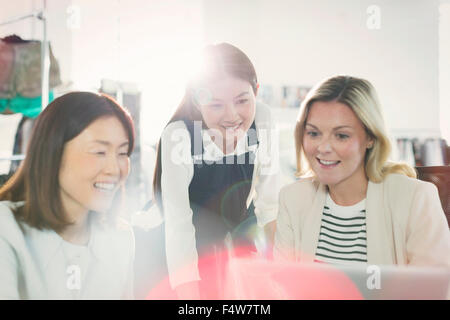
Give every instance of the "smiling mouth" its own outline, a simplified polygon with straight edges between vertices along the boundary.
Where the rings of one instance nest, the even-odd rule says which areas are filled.
[[[317,158],[316,158],[319,163],[322,166],[320,167],[331,168],[336,166],[342,161],[336,161],[324,160]]]
[[[231,126],[222,126],[225,130],[230,131],[235,131],[240,128],[243,122],[238,123],[237,125]]]
[[[101,191],[106,192],[111,192],[115,190],[117,183],[113,183],[97,182],[98,183],[94,183],[94,188],[95,188]]]

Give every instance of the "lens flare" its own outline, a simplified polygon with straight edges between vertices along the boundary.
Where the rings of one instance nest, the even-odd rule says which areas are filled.
[[[200,257],[198,263],[202,271],[203,278],[200,282],[201,298],[209,300],[233,299],[242,300],[361,300],[363,296],[351,279],[342,271],[329,265],[316,263],[308,264],[272,261],[253,257],[251,249],[247,247],[240,247],[232,250],[225,250],[208,254]],[[146,299],[178,299],[176,293],[170,287],[168,278],[164,278],[154,289],[149,292]]]

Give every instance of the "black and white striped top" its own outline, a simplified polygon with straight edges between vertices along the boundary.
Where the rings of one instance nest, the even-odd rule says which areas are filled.
[[[341,206],[336,204],[331,198],[328,193],[323,212],[319,237],[318,246],[316,250],[315,259],[318,262],[324,262],[334,264],[363,264],[367,263],[367,245],[366,222],[365,199],[358,203],[351,206]]]

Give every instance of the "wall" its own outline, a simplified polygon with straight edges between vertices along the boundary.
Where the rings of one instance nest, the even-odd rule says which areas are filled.
[[[151,0],[110,1],[102,0],[47,0],[48,31],[54,52],[60,63],[63,81],[74,83],[73,89],[97,89],[101,78],[108,78],[139,82],[144,93],[143,98],[144,137],[153,143],[182,96],[189,56],[205,42],[228,41],[241,47],[252,59],[257,69],[261,83],[276,85],[311,85],[323,78],[338,73],[346,73],[370,79],[378,90],[389,126],[395,135],[438,136],[445,121],[439,119],[440,113],[447,117],[445,87],[439,91],[438,53],[440,49],[442,70],[448,70],[445,47],[438,47],[439,33],[438,0],[375,0],[312,1],[302,0],[273,1],[269,0],[189,0]],[[1,20],[39,8],[42,2],[37,0],[2,1]],[[13,31],[25,37],[40,37],[39,21],[30,21],[0,28],[0,35],[5,35]],[[366,25],[368,16],[366,9],[374,3],[382,10],[380,30],[369,30]],[[81,24],[79,29],[71,30],[67,28],[67,7],[71,4],[81,8]],[[441,72],[441,80],[446,79],[448,72]],[[441,42],[445,42],[445,33],[440,32]]]
[[[113,1],[101,0],[47,0],[48,34],[54,53],[60,64],[64,85],[62,90],[99,90],[101,79],[110,79],[137,83],[142,91],[142,111],[144,138],[148,143],[155,143],[166,122],[182,98],[185,80],[189,72],[190,60],[193,52],[202,46],[202,0],[154,0],[150,1],[144,0]],[[43,1],[33,0],[4,1],[0,13],[0,21],[28,13],[42,7]],[[0,36],[16,33],[25,38],[41,39],[41,22],[30,19],[0,29]],[[80,10],[80,28],[68,28],[67,23],[69,16],[67,9],[71,4]]]
[[[385,110],[388,125],[396,135],[414,135],[439,136],[438,45],[438,1],[407,0],[387,1],[348,0],[342,1],[325,0],[313,1],[286,0],[282,1],[258,0],[245,1],[245,5],[241,6],[238,0],[223,1],[219,0],[205,0],[205,37],[208,42],[227,40],[234,43],[248,53],[255,63],[261,82],[277,86],[286,85],[311,85],[328,76],[344,73],[367,78],[374,84],[378,91]],[[378,30],[367,29],[367,7],[374,4],[381,9],[381,24]]]
[[[441,3],[439,13],[439,80],[439,92],[440,114],[440,122],[442,135],[448,142],[450,145],[450,0],[443,0]]]

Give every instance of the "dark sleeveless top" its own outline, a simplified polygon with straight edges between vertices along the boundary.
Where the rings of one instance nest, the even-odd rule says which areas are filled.
[[[195,131],[193,121],[184,120],[191,139],[191,152],[194,172],[189,187],[189,194],[190,206],[193,212],[193,224],[195,228],[196,245],[198,256],[198,268],[201,279],[199,283],[203,298],[219,299],[223,290],[223,282],[226,278],[226,270],[228,259],[228,253],[224,244],[224,240],[229,233],[235,250],[239,252],[239,256],[245,256],[256,250],[252,237],[252,231],[256,224],[253,202],[247,210],[246,203],[251,187],[256,149],[258,145],[255,122],[247,133],[249,149],[254,149],[241,155],[226,156],[214,162],[202,159],[204,151],[201,127]],[[168,274],[167,270],[165,248],[164,225],[162,225],[151,232],[153,246],[151,255],[155,271],[153,277],[155,281]],[[146,207],[151,206],[150,202]],[[146,246],[145,251],[149,251]]]
[[[222,247],[226,235],[230,233],[234,246],[241,245],[253,245],[250,237],[251,227],[256,224],[253,204],[247,209],[246,202],[251,186],[254,166],[255,152],[250,150],[243,154],[226,156],[214,162],[202,159],[204,151],[200,129],[194,130],[193,122],[185,120],[185,124],[191,137],[191,153],[193,157],[194,174],[189,187],[189,196],[191,208],[193,212],[193,223],[195,228],[197,248],[199,255],[210,250],[212,246]],[[248,146],[258,146],[254,121],[248,133]],[[201,148],[194,145],[201,142]]]

